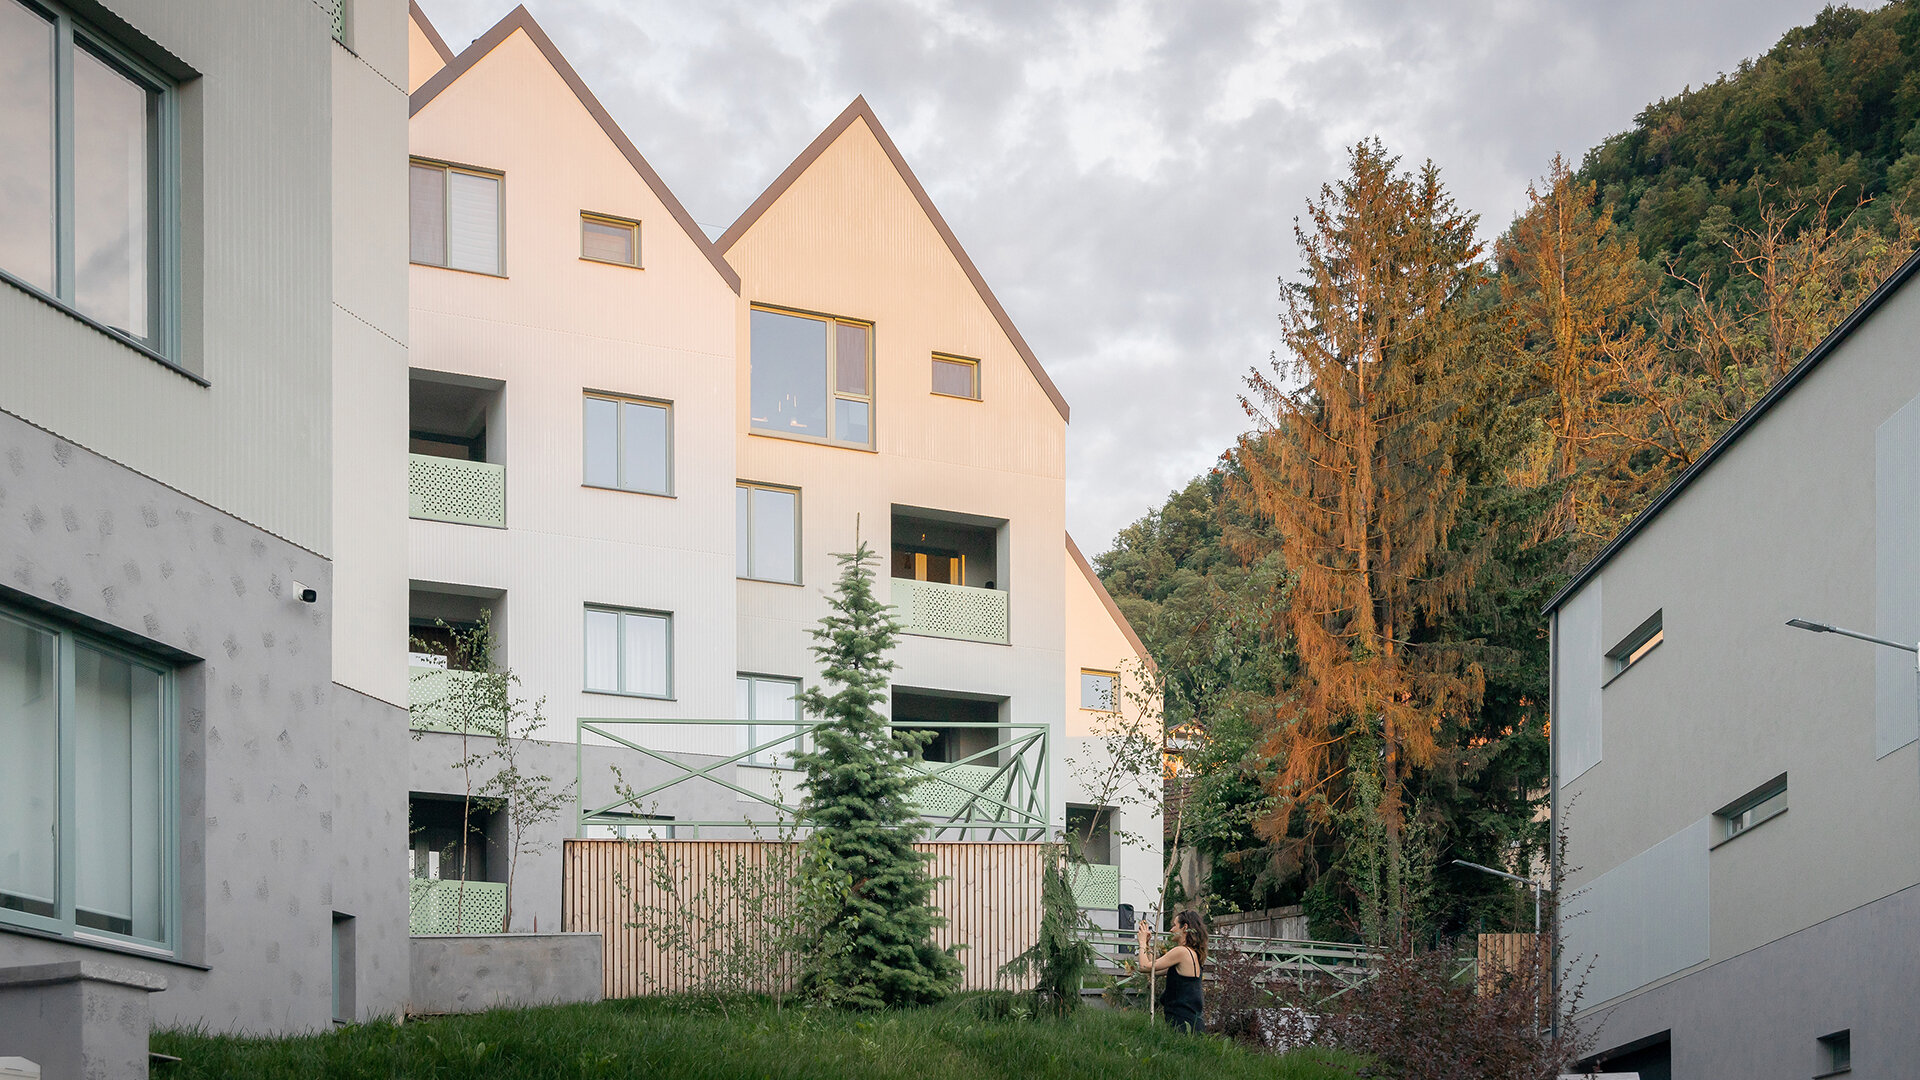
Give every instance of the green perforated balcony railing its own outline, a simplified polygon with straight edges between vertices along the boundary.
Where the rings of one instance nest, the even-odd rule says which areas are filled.
[[[409,454],[410,517],[420,519],[498,528],[505,528],[505,471],[503,465],[418,454]]]
[[[1077,905],[1082,908],[1091,909],[1113,910],[1119,907],[1120,868],[1114,865],[1092,864],[1070,866],[1069,871]]]
[[[488,693],[488,688],[479,681],[500,676],[416,664],[409,667],[409,707],[410,727],[417,730],[461,733],[464,726],[467,734],[491,737],[498,733],[497,711],[488,707],[498,695]]]
[[[892,604],[907,633],[999,644],[1009,643],[1009,617],[1008,594],[999,590],[895,578],[892,582]]]
[[[485,934],[503,932],[506,909],[507,887],[505,883],[411,878],[409,893],[409,933],[415,935]]]

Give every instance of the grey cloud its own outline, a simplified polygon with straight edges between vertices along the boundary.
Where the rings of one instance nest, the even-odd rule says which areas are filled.
[[[699,221],[724,228],[854,95],[864,93],[1075,410],[1068,441],[1068,523],[1089,554],[1211,462],[1248,424],[1236,401],[1244,374],[1278,347],[1278,280],[1294,274],[1293,220],[1320,184],[1335,177],[1353,140],[1376,132],[1410,164],[1433,158],[1463,207],[1480,212],[1486,237],[1504,228],[1555,151],[1575,156],[1628,124],[1645,104],[1730,70],[1818,11],[1813,0],[1628,0],[1605,4],[1521,0],[1264,2],[1257,0],[914,0],[805,0],[795,3],[534,0],[534,13]],[[456,50],[506,12],[507,0],[421,0]]]

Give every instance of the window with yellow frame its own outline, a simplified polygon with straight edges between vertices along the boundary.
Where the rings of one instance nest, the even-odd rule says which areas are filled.
[[[581,259],[637,268],[641,267],[640,248],[640,222],[607,215],[583,211],[581,215]]]
[[[1117,708],[1118,675],[1114,672],[1081,669],[1081,695],[1080,707],[1084,710],[1114,712]]]
[[[873,324],[848,318],[754,305],[750,315],[750,426],[754,431],[866,449],[874,447],[874,402]]]

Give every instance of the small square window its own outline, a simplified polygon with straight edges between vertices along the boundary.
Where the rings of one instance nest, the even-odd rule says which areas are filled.
[[[581,259],[634,267],[640,267],[639,222],[584,212],[581,216],[582,224]]]
[[[1824,1076],[1850,1072],[1850,1029],[1821,1037],[1817,1040],[1819,1052],[1819,1063],[1821,1071],[1815,1075]]]
[[[669,403],[591,393],[585,396],[583,431],[583,482],[588,486],[663,495],[672,493],[672,411]]]
[[[1664,638],[1663,629],[1663,610],[1658,610],[1605,654],[1605,678],[1610,680],[1640,661],[1661,644]]]
[[[585,687],[587,691],[661,698],[671,697],[672,619],[671,614],[590,606],[585,611]]]
[[[1783,773],[1714,813],[1719,834],[1717,839],[1723,842],[1745,832],[1788,809],[1787,789],[1787,775]]]
[[[979,364],[977,360],[939,354],[932,354],[932,392],[937,395],[979,400],[980,396],[979,377]]]
[[[1081,676],[1081,698],[1080,707],[1085,710],[1092,710],[1110,712],[1116,708],[1116,693],[1117,675],[1113,673],[1082,670]]]

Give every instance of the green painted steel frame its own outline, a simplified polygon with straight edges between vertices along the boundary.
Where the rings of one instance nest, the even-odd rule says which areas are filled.
[[[204,385],[205,378],[184,365],[180,354],[182,285],[180,219],[182,172],[180,157],[181,126],[176,82],[87,23],[56,0],[26,0],[26,6],[54,23],[55,251],[54,286],[50,294],[7,274],[6,280],[50,301]],[[79,311],[76,301],[76,242],[73,50],[84,47],[157,96],[153,153],[150,165],[154,173],[148,208],[152,216],[150,266],[149,316],[153,321],[151,336],[143,341]]]
[[[15,608],[0,605],[0,618],[55,637],[58,766],[57,859],[55,882],[56,917],[48,917],[0,907],[0,921],[73,939],[125,945],[170,956],[178,954],[180,937],[179,870],[179,773],[177,683],[174,669],[165,663],[115,643]],[[78,721],[75,712],[75,652],[79,645],[153,672],[159,677],[159,785],[161,824],[160,896],[164,941],[155,941],[77,924],[78,829],[72,826],[77,816]]]
[[[749,745],[743,750],[699,768],[665,753],[641,745],[608,728],[632,726],[703,726],[748,727],[747,722],[735,719],[629,718],[580,718],[577,722],[575,791],[578,832],[593,824],[631,824],[630,814],[644,811],[639,800],[695,779],[705,779],[777,812],[774,820],[673,820],[675,827],[808,827],[797,808],[714,775],[718,769],[740,763],[766,750],[799,741],[827,720],[803,719],[762,726],[792,727],[787,733]],[[926,782],[939,782],[960,791],[966,800],[954,814],[926,819],[929,840],[957,830],[961,839],[984,830],[987,839],[1042,840],[1047,836],[1051,803],[1051,775],[1048,757],[1050,724],[1001,722],[945,722],[941,728],[991,729],[1007,733],[1001,742],[954,762],[943,762],[923,769]],[[584,735],[592,734],[670,766],[683,773],[605,805],[588,809],[584,801]],[[1012,751],[979,788],[964,786],[942,775],[950,770],[1003,752]],[[1004,778],[1008,781],[1008,799],[999,799],[985,793]],[[982,819],[972,816],[980,807],[1005,815]],[[1016,790],[1026,797],[1016,800]]]

